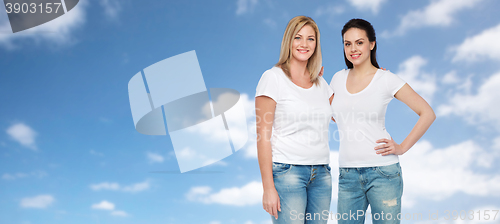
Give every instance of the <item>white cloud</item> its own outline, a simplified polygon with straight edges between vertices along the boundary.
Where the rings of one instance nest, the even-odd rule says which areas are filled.
[[[263,20],[264,24],[265,24],[272,28],[275,28],[277,25],[276,21],[270,18],[265,19]]]
[[[386,0],[348,0],[348,2],[358,10],[363,11],[372,11],[372,13],[377,14],[382,4],[386,2]]]
[[[19,143],[24,146],[36,151],[37,147],[35,141],[37,134],[32,128],[28,126],[23,123],[16,123],[8,128],[6,131],[7,133],[11,138]]]
[[[210,193],[211,192],[211,188],[207,186],[201,186],[197,187],[192,187],[188,194],[187,193],[187,198],[190,200],[196,200],[197,196],[200,195],[205,195]]]
[[[200,125],[196,128],[191,129],[187,129],[195,133],[196,133],[203,138],[205,142],[209,141],[210,142],[227,142],[228,140],[228,133],[226,129],[221,129],[219,125],[221,125],[219,123],[215,124],[212,123],[212,125]],[[192,149],[190,149],[186,148],[184,153],[179,154],[180,156],[184,155],[185,156],[192,155],[191,153]]]
[[[210,145],[214,149],[221,150],[219,149],[229,150],[229,139],[231,140],[233,147],[237,150],[244,148],[248,141],[248,121],[254,112],[249,113],[249,109],[253,111],[253,101],[249,101],[248,94],[240,94],[239,97],[231,93],[225,93],[218,96],[217,99],[213,99],[212,103],[208,102],[202,108],[203,114],[207,117],[212,117],[212,105],[216,108],[227,108],[227,102],[233,102],[240,98],[231,108],[224,112],[224,116],[228,129],[225,128],[222,122],[222,116],[218,116],[214,119],[202,122],[194,126],[184,129],[189,135],[189,139],[199,139],[188,146],[187,144],[176,146],[175,154],[178,160],[179,164],[182,164],[184,170],[190,170],[194,167],[198,167],[212,164],[217,162],[217,165],[227,165],[219,159],[223,156],[222,151],[214,151],[215,153],[208,153],[206,145]]]
[[[434,148],[430,142],[423,140],[414,145],[410,151],[400,157],[405,185],[405,194],[402,205],[406,207],[411,207],[420,199],[426,199],[436,201],[444,200],[457,193],[464,193],[469,195],[478,196],[500,197],[500,175],[475,172],[474,169],[480,167],[489,169],[497,157],[496,153],[484,150],[472,140],[468,140],[463,142],[440,149]]]
[[[185,148],[184,148],[178,151],[180,152],[176,154],[176,155],[181,158],[188,158],[197,156],[196,152],[188,147],[187,147]]]
[[[27,174],[23,173],[19,173],[13,174],[6,173],[2,175],[2,179],[7,180],[13,180],[21,178],[23,178],[27,177]]]
[[[150,152],[147,152],[147,157],[150,163],[162,163],[164,161],[164,157],[159,154]]]
[[[496,61],[500,61],[500,44],[496,44],[500,38],[500,23],[497,26],[487,29],[476,35],[465,39],[464,42],[457,46],[451,48],[451,52],[455,52],[455,56],[453,58],[453,62],[463,61],[467,62],[476,61],[483,59],[491,59]]]
[[[456,71],[453,71],[449,72],[442,78],[441,83],[442,83],[449,86],[453,89],[448,91],[448,94],[453,94],[457,92],[465,93],[470,94],[473,85],[472,78],[476,75],[472,74],[471,74],[466,77],[460,77],[457,73]]]
[[[420,56],[416,55],[408,59],[399,65],[399,70],[397,74],[404,80],[419,94],[430,104],[431,104],[434,94],[437,89],[435,76],[424,72],[421,68],[427,64],[427,60]]]
[[[91,149],[90,151],[90,155],[98,156],[102,156],[100,157],[104,156],[104,153],[95,151]]]
[[[324,15],[328,15],[330,16],[342,14],[345,10],[346,9],[342,6],[336,5],[330,5],[326,7],[318,7],[315,13],[315,17],[319,17]]]
[[[91,206],[92,209],[101,210],[105,210],[110,211],[110,215],[115,216],[126,217],[130,215],[124,211],[119,210],[115,210],[115,204],[111,202],[104,200],[99,203],[94,204],[92,205]]]
[[[111,215],[116,216],[126,217],[129,216],[126,212],[117,210],[114,211],[113,212],[112,210]]]
[[[122,10],[121,5],[119,0],[103,0],[99,1],[101,5],[104,9],[105,15],[110,19],[115,20],[117,19],[120,12]]]
[[[114,210],[115,206],[114,204],[105,200],[101,201],[100,203],[94,204],[90,207],[93,209],[104,210]]]
[[[2,179],[7,180],[13,180],[23,178],[31,177],[42,178],[48,175],[47,174],[47,173],[43,171],[33,171],[29,173],[24,173],[20,172],[11,174],[7,173],[5,173],[2,175]]]
[[[248,140],[245,148],[243,149],[245,158],[257,158],[256,127],[255,105],[255,101],[254,99],[250,100],[248,96],[248,94],[242,94],[241,99],[245,109],[245,111],[248,127],[247,125]]]
[[[237,206],[241,206],[254,205],[260,203],[263,194],[262,189],[262,184],[259,182],[253,181],[241,187],[226,188],[222,189],[218,192],[212,194],[212,190],[209,186],[195,187],[191,188],[189,192],[185,195],[188,200],[201,202],[207,204],[219,204]]]
[[[500,75],[500,71],[490,77],[477,89],[477,93],[473,94],[469,93],[463,93],[459,92],[455,93],[449,98],[449,102],[438,107],[437,112],[437,116],[444,116],[455,115],[461,117],[471,124],[491,124],[497,127],[500,123],[500,106],[498,106],[498,100],[500,97]]]
[[[120,186],[120,184],[116,183],[105,182],[97,184],[94,184],[90,185],[90,188],[95,191],[105,190],[120,191],[127,192],[131,192],[133,193],[142,191],[146,190],[150,188],[150,184],[148,179],[146,181],[138,183],[133,184],[128,186]]]
[[[104,117],[99,117],[99,121],[103,123],[110,123],[113,121],[111,119]]]
[[[257,143],[255,139],[253,138],[252,138],[249,140],[250,144],[248,144],[244,151],[244,156],[247,158],[258,158],[257,147]]]
[[[185,147],[180,150],[176,154],[178,161],[181,161],[185,162],[190,165],[194,163],[196,163],[192,161],[200,162],[201,166],[214,165],[216,164],[221,165],[226,165],[228,164],[222,161],[219,161],[206,154],[202,151],[198,151],[194,150],[189,147]]]
[[[150,188],[150,184],[149,181],[143,181],[145,182],[138,183],[128,186],[123,187],[122,190],[125,192],[138,192],[146,190]]]
[[[14,49],[19,46],[18,40],[31,40],[38,44],[42,42],[46,42],[56,46],[60,46],[74,42],[73,31],[84,24],[86,19],[85,10],[88,1],[80,1],[73,9],[61,16],[53,20],[38,26],[22,31],[13,34],[7,16],[0,18],[0,45],[8,49]]]
[[[40,195],[30,198],[25,198],[21,199],[20,206],[24,208],[46,208],[52,204],[55,200],[53,196],[49,195]]]
[[[250,99],[248,94],[244,93],[243,92],[240,96],[240,101],[242,104],[245,111],[245,115],[247,119],[250,119],[255,120],[255,103],[254,98],[252,98]]]
[[[104,182],[103,183],[95,184],[91,185],[90,188],[95,191],[106,190],[119,190],[120,188],[119,184],[118,183],[114,183]]]
[[[498,137],[493,140],[493,144],[492,148],[496,149],[500,149],[500,136]]]
[[[396,35],[401,35],[405,34],[408,30],[416,28],[425,27],[443,27],[448,26],[455,21],[454,17],[456,13],[460,11],[472,8],[483,0],[432,0],[430,4],[423,9],[415,10],[411,11],[404,15],[398,28],[392,33]],[[384,32],[383,36],[390,36],[391,34],[387,32]]]
[[[235,122],[231,123],[228,116],[234,116],[234,114],[228,114],[232,108],[238,107],[242,107],[245,117],[241,116],[236,118],[246,119],[248,120],[252,114],[249,110],[253,110],[254,106],[253,101],[249,100],[248,94],[243,93],[239,95],[239,101],[229,110],[224,112],[227,121],[230,128],[231,136],[233,142],[241,142],[248,138],[248,134],[246,130],[248,122],[243,123],[239,123]],[[211,139],[215,139],[219,141],[227,141],[227,134],[228,134],[226,130],[214,131],[217,130],[209,126],[203,126],[198,129],[194,130],[201,132],[206,136]],[[230,102],[237,98],[233,93],[224,93],[220,95],[219,94],[218,98],[212,101],[213,108],[222,108],[226,107],[227,102]],[[211,107],[209,102],[202,109],[207,117],[211,118]]]
[[[237,6],[236,15],[240,15],[253,11],[258,2],[258,0],[238,0],[237,2]]]
[[[96,150],[90,150],[90,154],[92,155],[99,156],[101,157],[105,155],[104,154],[100,152],[94,151]]]
[[[221,222],[219,221],[212,221],[208,224],[221,224]]]
[[[456,71],[452,71],[446,74],[445,74],[441,81],[442,83],[452,85],[456,84],[460,82],[460,78],[457,76]]]

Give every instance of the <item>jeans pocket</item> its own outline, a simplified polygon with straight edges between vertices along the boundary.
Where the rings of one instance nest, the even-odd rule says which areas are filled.
[[[332,172],[331,171],[331,168],[329,164],[327,164],[323,165],[323,166],[328,173]]]
[[[279,177],[287,173],[291,170],[292,166],[291,164],[279,163],[273,162],[273,168],[272,166],[273,176],[275,177]]]
[[[382,166],[376,167],[376,171],[382,176],[386,178],[391,178],[400,177],[401,175],[401,168],[398,162],[395,164],[394,164],[386,166]]]
[[[345,172],[344,168],[339,167],[339,179],[343,177],[344,176],[346,171]]]

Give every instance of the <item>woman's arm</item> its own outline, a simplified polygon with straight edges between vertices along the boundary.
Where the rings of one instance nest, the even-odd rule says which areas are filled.
[[[332,95],[329,99],[330,104],[331,106],[334,96],[334,94],[332,94]],[[334,118],[333,117],[332,115],[331,120],[335,122],[336,122]]]
[[[258,158],[261,174],[263,186],[263,207],[266,211],[277,219],[278,217],[278,211],[281,211],[280,202],[279,197],[274,184],[272,169],[272,152],[271,143],[272,129],[276,105],[276,102],[272,99],[266,96],[259,96],[255,98],[257,137],[257,144]]]
[[[378,150],[376,154],[380,154],[384,156],[390,154],[401,155],[407,152],[424,134],[428,129],[433,122],[435,120],[436,116],[433,110],[428,103],[407,84],[406,84],[395,94],[395,98],[396,98],[404,103],[420,116],[417,122],[409,134],[404,140],[401,144],[398,144],[391,139],[379,139],[377,143],[385,142],[386,144],[375,147],[375,150]]]

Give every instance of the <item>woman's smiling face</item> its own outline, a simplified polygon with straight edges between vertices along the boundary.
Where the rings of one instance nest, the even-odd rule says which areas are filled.
[[[315,50],[316,46],[316,35],[314,29],[309,25],[304,25],[298,32],[295,36],[292,42],[292,60],[303,61],[308,61],[309,59],[313,54]]]
[[[370,58],[371,51],[376,43],[374,42],[370,42],[364,30],[356,28],[351,28],[345,32],[343,37],[344,43],[344,52],[347,59],[354,65],[352,66],[357,66],[361,65],[365,63],[371,63]]]

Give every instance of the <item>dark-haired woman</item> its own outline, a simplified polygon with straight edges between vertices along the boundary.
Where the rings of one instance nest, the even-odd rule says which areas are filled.
[[[371,206],[371,216],[374,223],[400,223],[401,215],[401,198],[403,190],[403,179],[398,157],[408,151],[423,135],[435,119],[435,115],[430,105],[404,81],[395,74],[380,69],[376,59],[377,44],[374,29],[370,23],[361,19],[353,19],[346,23],[342,30],[342,35],[345,61],[348,68],[338,72],[333,76],[330,85],[334,92],[332,107],[334,112],[333,116],[338,126],[340,136],[339,161],[339,184],[337,214],[338,223],[364,223],[367,207]],[[388,103],[394,98],[400,100],[421,116],[411,131],[401,144],[396,143],[385,129],[385,114]]]

